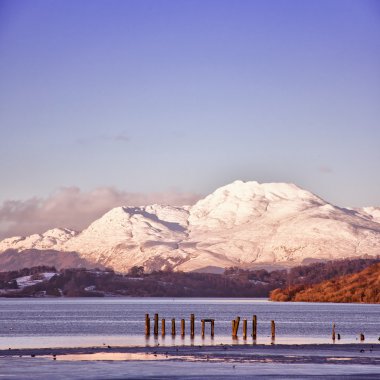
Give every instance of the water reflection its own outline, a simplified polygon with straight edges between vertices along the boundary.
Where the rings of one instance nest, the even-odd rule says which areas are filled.
[[[359,333],[365,333],[365,343],[378,343],[380,327],[380,305],[352,304],[273,303],[262,299],[219,299],[123,298],[81,299],[0,299],[0,348],[63,347],[100,347],[104,345],[119,346],[148,346],[242,344],[283,344],[332,343],[331,336],[332,323],[336,323],[336,332],[342,336],[335,344],[358,342]],[[166,334],[166,337],[152,335],[146,339],[144,333],[144,319],[146,312],[152,316],[156,313],[167,320],[174,318],[179,322],[182,318],[186,320],[186,336]],[[231,321],[238,316],[248,320],[248,336],[246,340],[242,339],[240,327],[238,339],[231,339]],[[215,319],[215,336],[213,340],[207,327],[204,339],[201,338],[201,320],[205,319]],[[191,313],[195,313],[195,339],[189,337],[189,319]],[[257,340],[252,341],[252,315],[257,315]],[[276,320],[276,340],[271,342],[271,320]]]
[[[160,354],[140,353],[134,353],[100,352],[89,354],[75,354],[61,355],[57,355],[55,360],[62,361],[127,361],[129,360],[140,361],[168,360],[169,356]]]

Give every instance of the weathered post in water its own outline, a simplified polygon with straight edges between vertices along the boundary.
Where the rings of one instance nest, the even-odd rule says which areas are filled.
[[[335,327],[336,329],[335,323],[333,323],[332,328],[332,339],[334,342],[336,338],[336,334]]]
[[[238,332],[240,321],[240,317],[238,316],[237,315],[235,327],[236,331],[235,330],[235,335],[237,338]]]
[[[363,333],[361,333],[360,336],[360,341],[364,341],[365,339],[365,337]]]
[[[273,341],[275,338],[275,322],[273,319],[271,322],[271,337]]]
[[[247,319],[244,319],[243,322],[243,339],[247,339]]]
[[[255,315],[253,315],[252,326],[252,336],[255,341],[257,337],[257,316]]]
[[[211,321],[211,337],[214,337],[215,320],[213,318]]]
[[[190,323],[190,334],[192,339],[194,338],[195,330],[195,318],[194,314],[191,314]]]
[[[157,336],[158,336],[158,326],[159,320],[158,322],[159,317],[158,319],[158,314],[155,314],[154,317],[154,335]]]
[[[165,323],[165,319],[162,319],[161,324],[162,332],[162,336],[164,337],[166,333]]]
[[[149,314],[145,314],[145,335],[148,336],[150,335],[150,321]]]
[[[203,318],[201,321],[201,334],[202,338],[204,338],[205,332],[205,321]]]
[[[181,336],[184,337],[185,335],[185,320],[183,319],[181,319]]]
[[[172,332],[172,336],[175,336],[176,334],[176,328],[175,321],[174,317],[171,321]]]
[[[240,317],[238,315],[236,319],[232,321],[232,336],[233,338],[237,338],[238,330],[240,321]]]

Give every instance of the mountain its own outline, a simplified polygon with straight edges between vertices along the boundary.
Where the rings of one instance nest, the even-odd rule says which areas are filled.
[[[272,292],[270,296],[271,300],[276,301],[314,302],[339,302],[350,303],[354,302],[371,303],[380,303],[380,263],[376,263],[358,273],[338,277],[334,279],[325,281],[315,285],[310,286],[300,285],[284,289],[277,289]]]
[[[328,203],[317,196],[292,184],[280,183],[264,183],[236,181],[218,189],[192,206],[179,207],[156,205],[137,207],[119,207],[112,209],[80,233],[64,229],[53,229],[41,235],[34,235],[24,238],[18,237],[6,239],[0,242],[0,253],[12,249],[20,254],[27,249],[50,250],[75,253],[93,265],[111,267],[123,273],[133,266],[142,265],[148,270],[171,269],[187,271],[238,266],[246,268],[269,265],[292,266],[311,261],[336,259],[380,254],[380,223],[376,207],[357,210],[338,207]]]
[[[374,221],[378,223],[380,223],[380,207],[364,207],[358,210],[360,211],[366,215],[366,216],[371,218]]]

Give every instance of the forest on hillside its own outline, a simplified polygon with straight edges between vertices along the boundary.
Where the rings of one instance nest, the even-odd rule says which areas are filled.
[[[257,270],[246,270],[236,267],[226,268],[223,274],[187,272],[158,271],[150,273],[144,273],[144,267],[132,267],[128,274],[117,273],[110,269],[62,269],[58,271],[53,266],[42,266],[6,272],[0,272],[0,296],[7,297],[42,297],[46,296],[55,297],[98,297],[111,296],[160,297],[268,297],[271,291],[279,288],[286,289],[296,289],[300,286],[308,286],[343,275],[356,273],[375,263],[380,262],[380,258],[371,258],[314,263],[307,266],[294,267],[288,271],[282,270],[268,271],[263,269]],[[280,294],[278,290],[271,294]]]
[[[359,272],[352,274],[348,274],[330,279],[314,285],[306,284],[301,284],[289,286],[282,289],[276,289],[270,293],[270,299],[274,301],[317,302],[355,303],[380,303],[380,263],[375,263]]]

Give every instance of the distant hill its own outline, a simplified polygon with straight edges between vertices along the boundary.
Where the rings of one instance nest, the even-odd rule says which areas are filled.
[[[346,303],[350,302],[365,303],[380,303],[380,263],[376,263],[357,273],[348,275],[340,276],[333,279],[324,281],[318,284],[312,285],[296,285],[288,287],[284,289],[277,289],[271,292],[270,299],[274,301],[317,302],[327,302]]]
[[[76,232],[63,228],[54,228],[42,234],[35,234],[25,237],[16,236],[0,241],[0,267],[4,270],[20,269],[28,265],[44,265],[48,263],[57,267],[83,266],[82,261],[86,261],[86,267],[106,267],[125,274],[134,266],[143,266],[146,272],[171,270],[187,272],[198,271],[222,271],[227,267],[235,266],[245,269],[254,269],[258,266],[268,268],[272,266],[287,268],[322,260],[331,260],[380,255],[380,234],[379,209],[374,206],[356,210],[332,205],[316,195],[293,184],[281,183],[264,183],[236,181],[216,190],[192,206],[175,207],[166,205],[132,206],[119,207],[112,209],[81,232]],[[51,252],[55,252],[53,259],[47,259]]]
[[[115,273],[112,269],[91,269],[79,268],[58,270],[48,262],[48,265],[5,272],[0,272],[0,296],[7,297],[31,297],[62,296],[71,297],[134,296],[138,297],[151,296],[186,297],[268,297],[271,290],[279,288],[290,288],[304,287],[341,275],[356,273],[375,263],[379,263],[379,258],[344,260],[312,264],[293,268],[289,271],[279,270],[269,272],[263,269],[252,271],[234,267],[226,268],[223,274],[187,272],[160,271],[149,273],[144,273],[144,268],[140,266],[132,267],[128,274]]]

